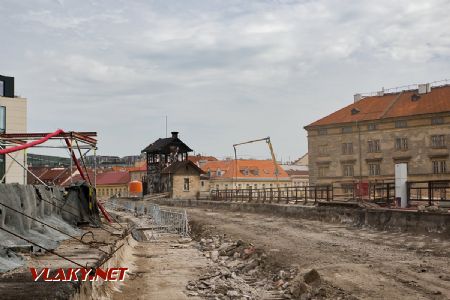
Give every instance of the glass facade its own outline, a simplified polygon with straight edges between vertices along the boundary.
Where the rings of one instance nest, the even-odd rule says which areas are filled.
[[[2,106],[0,106],[0,133],[4,133],[6,130],[6,107]]]

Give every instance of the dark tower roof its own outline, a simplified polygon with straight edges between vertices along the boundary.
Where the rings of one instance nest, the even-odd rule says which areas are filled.
[[[183,142],[178,138],[178,132],[172,132],[172,136],[169,138],[160,138],[142,150],[142,152],[154,154],[171,154],[174,149],[178,148],[178,153],[183,153],[192,152],[193,150],[191,149]]]

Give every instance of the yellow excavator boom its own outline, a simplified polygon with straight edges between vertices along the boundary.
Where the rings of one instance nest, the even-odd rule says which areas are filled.
[[[278,186],[279,178],[278,179],[279,172],[279,168],[278,164],[276,160],[275,151],[274,153],[273,147],[271,142],[270,137],[265,137],[267,138],[258,139],[240,143],[236,144],[233,145],[235,157],[236,164],[237,166],[237,154],[236,147],[239,146],[243,145],[257,142],[264,141],[267,143],[271,154],[272,160],[274,164],[275,169],[275,173],[277,184]]]

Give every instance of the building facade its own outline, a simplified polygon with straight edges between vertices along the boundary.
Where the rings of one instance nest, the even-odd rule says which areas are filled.
[[[129,190],[130,176],[127,171],[109,171],[98,174],[96,180],[96,185],[97,197],[100,199],[106,199],[112,197],[129,197]]]
[[[363,98],[359,95],[355,95],[354,103],[327,116],[305,127],[308,133],[309,167],[310,183],[316,185],[338,184],[345,189],[350,187],[357,182],[393,182],[395,163],[407,163],[409,181],[449,180],[450,109],[450,85],[434,87],[427,84],[419,85],[417,89],[404,91],[396,93],[386,93],[380,92],[376,95]]]
[[[147,169],[145,165],[141,166],[138,166],[127,169],[130,175],[130,180],[133,181],[138,181],[142,182],[144,177],[146,176]]]
[[[280,165],[286,172],[289,176],[291,180],[291,186],[296,187],[304,187],[309,185],[309,175],[308,166],[291,164],[287,165],[283,164],[284,165]]]
[[[14,93],[14,78],[12,77],[0,76],[0,134],[5,133],[25,133],[27,130],[27,99],[16,97]],[[27,173],[17,162],[26,167],[27,165],[27,159],[25,151],[20,151],[9,154],[11,155],[0,155],[0,182],[7,183],[14,183],[27,184]]]
[[[200,196],[200,177],[204,172],[196,164],[189,160],[184,161],[179,161],[173,163],[162,171],[162,181],[165,191],[169,193],[169,197],[175,199],[198,199]]]
[[[167,186],[164,185],[162,181],[162,171],[174,163],[188,160],[188,153],[194,151],[178,138],[178,132],[171,132],[171,138],[160,138],[149,145],[141,152],[145,154],[146,160],[146,166],[147,174],[143,180],[144,194],[159,193],[167,192]]]
[[[219,189],[256,189],[282,187],[287,187],[292,185],[291,179],[284,169],[277,165],[277,171],[272,160],[225,160],[223,161],[211,161],[206,163],[202,168],[207,176],[202,179],[201,184],[202,194],[208,193],[212,190]]]

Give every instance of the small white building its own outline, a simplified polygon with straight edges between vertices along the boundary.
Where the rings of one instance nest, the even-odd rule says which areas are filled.
[[[5,133],[27,133],[27,100],[23,98],[14,96],[14,77],[0,76],[0,134]],[[27,184],[27,173],[14,159],[26,166],[26,151],[19,151],[9,154],[11,155],[0,155],[0,183],[14,183]]]

